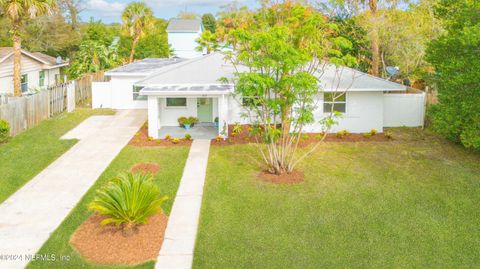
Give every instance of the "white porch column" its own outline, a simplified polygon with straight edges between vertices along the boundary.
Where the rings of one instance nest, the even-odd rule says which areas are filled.
[[[223,129],[225,122],[227,125],[227,129],[226,131],[228,136],[228,99],[227,101],[228,96],[222,95],[218,97],[218,116],[219,120],[218,133],[220,135]]]
[[[160,127],[159,124],[159,98],[156,96],[148,96],[148,135],[154,139],[158,139],[159,134],[158,133]]]

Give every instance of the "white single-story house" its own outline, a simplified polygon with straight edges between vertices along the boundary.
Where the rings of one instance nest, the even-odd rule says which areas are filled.
[[[234,85],[220,83],[219,78],[232,78],[235,70],[232,64],[224,60],[223,54],[217,52],[190,60],[172,59],[148,59],[115,69],[106,74],[112,77],[110,82],[100,82],[101,86],[94,87],[93,102],[94,107],[131,108],[148,108],[149,137],[160,138],[173,133],[178,126],[177,118],[193,116],[199,118],[200,126],[211,128],[210,136],[220,134],[223,124],[231,125],[236,123],[245,124],[250,123],[248,118],[242,117],[244,110],[242,102],[234,93]],[[423,126],[425,99],[424,93],[406,93],[406,86],[372,76],[350,68],[336,68],[328,64],[321,77],[315,113],[317,119],[316,123],[305,127],[305,132],[321,132],[321,126],[319,122],[333,103],[324,100],[331,92],[346,92],[345,97],[335,101],[335,108],[343,113],[338,125],[333,126],[332,131],[347,130],[353,133],[368,132],[373,129],[380,131],[385,127],[414,126]],[[138,71],[137,66],[144,66],[155,71]],[[96,100],[113,98],[102,105]],[[214,121],[218,118],[220,128],[215,127]],[[157,68],[148,67],[150,64]]]
[[[21,72],[22,76],[21,81],[22,92],[44,89],[50,86],[54,86],[61,81],[60,70],[63,67],[68,66],[68,62],[61,59],[60,57],[56,58],[50,56],[39,52],[35,52],[31,53],[21,49]],[[0,47],[0,94],[13,95],[13,48],[9,47]]]
[[[204,29],[200,19],[171,19],[167,27],[166,31],[168,35],[168,42],[172,48],[175,56],[188,59],[194,58],[202,55],[206,52],[198,51],[195,49],[198,45],[196,39],[200,37]]]

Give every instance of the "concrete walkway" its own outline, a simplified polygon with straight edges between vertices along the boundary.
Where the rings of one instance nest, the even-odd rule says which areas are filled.
[[[191,147],[177,194],[171,212],[165,234],[165,238],[159,254],[155,268],[160,269],[174,268],[177,269],[188,269],[192,268],[193,254],[200,213],[204,185],[209,153],[210,144],[210,140],[194,140]]]
[[[27,257],[36,253],[53,232],[116,156],[146,120],[146,112],[139,110],[122,110],[111,116],[94,116],[89,118],[65,135],[64,139],[79,138],[79,142],[0,205],[0,268],[24,268],[29,262]],[[57,253],[38,253],[42,255],[56,255],[59,260]],[[17,256],[4,256],[6,255],[19,255]]]

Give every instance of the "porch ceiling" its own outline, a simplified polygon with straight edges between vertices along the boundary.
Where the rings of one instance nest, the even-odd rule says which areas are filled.
[[[140,91],[140,95],[155,95],[159,96],[176,95],[188,95],[211,94],[226,94],[233,91],[234,86],[230,84],[207,84],[205,85],[164,85],[148,86],[144,88]]]

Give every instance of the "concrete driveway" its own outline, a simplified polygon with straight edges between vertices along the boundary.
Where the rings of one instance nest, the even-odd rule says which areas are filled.
[[[111,116],[92,116],[65,135],[64,139],[78,138],[79,142],[0,205],[0,268],[23,268],[29,263],[28,256],[35,254],[92,185],[146,120],[146,111],[140,110],[122,110]]]

